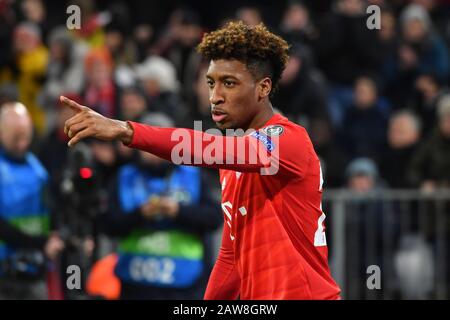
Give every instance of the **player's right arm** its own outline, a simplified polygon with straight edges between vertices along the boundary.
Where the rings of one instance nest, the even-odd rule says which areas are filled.
[[[234,255],[233,244],[230,237],[230,231],[226,224],[224,224],[221,248],[220,246],[219,254],[210,277],[204,297],[205,300],[236,300],[240,292],[240,278],[234,262]]]
[[[258,143],[258,140],[249,136],[239,137],[217,136],[189,129],[169,128],[162,128],[107,118],[85,106],[80,105],[74,101],[61,96],[61,102],[68,106],[76,113],[73,117],[66,121],[64,130],[70,139],[67,145],[72,146],[86,138],[94,138],[106,141],[118,140],[130,147],[145,151],[177,164],[193,165],[207,167],[220,168],[245,172],[256,172],[263,168],[271,168],[271,160],[268,150]],[[179,157],[181,161],[175,162],[173,158],[175,149],[181,145],[180,140],[187,137],[188,142],[186,148],[181,147],[181,154],[174,154]],[[214,144],[215,152],[222,161],[215,161],[216,157],[207,154],[206,150],[211,149]],[[236,152],[241,145],[244,152]],[[177,134],[183,134],[184,137],[176,138]]]
[[[109,119],[90,109],[62,96],[61,101],[75,111],[76,115],[65,122],[65,133],[70,137],[69,146],[73,146],[82,139],[91,137],[107,141],[118,140],[130,147],[148,152],[166,160],[179,164],[218,168],[243,172],[263,172],[270,175],[276,174],[279,169],[282,175],[299,178],[303,178],[310,163],[313,153],[312,145],[304,129],[285,128],[286,134],[268,137],[260,132],[243,136],[226,136],[214,135],[188,129],[170,128],[163,128],[136,123]]]

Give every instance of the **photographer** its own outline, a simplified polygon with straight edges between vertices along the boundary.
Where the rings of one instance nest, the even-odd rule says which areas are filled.
[[[25,106],[19,103],[7,103],[0,107],[0,299],[47,299],[47,290],[45,280],[47,269],[46,258],[54,260],[65,245],[55,233],[49,233],[49,214],[42,197],[48,181],[48,174],[36,157],[28,151],[32,138],[33,126],[28,112]]]
[[[120,299],[201,299],[204,293],[208,277],[212,267],[212,259],[211,232],[219,227],[222,220],[220,206],[211,199],[211,185],[198,168],[174,165],[149,153],[137,151],[135,161],[120,168],[112,197],[110,210],[101,221],[106,233],[119,238],[118,257],[115,273],[121,283]],[[155,113],[142,118],[145,123],[165,127],[172,126],[172,121],[164,115]]]

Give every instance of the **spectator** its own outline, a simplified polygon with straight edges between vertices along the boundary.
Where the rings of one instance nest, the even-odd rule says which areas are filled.
[[[353,230],[345,235],[347,243],[347,248],[352,254],[347,256],[348,276],[354,278],[358,279],[358,281],[352,281],[348,288],[349,292],[357,293],[359,297],[364,299],[377,297],[380,298],[381,290],[369,290],[366,284],[367,275],[366,268],[371,265],[384,266],[382,253],[383,241],[382,233],[384,220],[382,215],[383,207],[381,200],[376,197],[382,190],[384,185],[379,175],[378,169],[375,162],[369,158],[358,158],[350,162],[346,170],[347,182],[347,188],[352,194],[352,198],[346,204],[345,212],[348,216],[346,230]],[[360,230],[371,230],[368,232],[360,232]],[[355,298],[350,294],[349,299]]]
[[[280,27],[281,35],[289,43],[295,45],[299,45],[311,47],[318,36],[318,31],[312,21],[308,8],[301,2],[291,2],[286,9],[283,15]]]
[[[117,144],[109,142],[98,141],[92,140],[89,145],[91,153],[93,157],[95,168],[96,173],[97,171],[97,181],[99,189],[103,192],[107,192],[111,184],[114,180],[122,160],[127,160],[119,158],[119,156],[116,148]]]
[[[110,213],[103,220],[105,231],[109,234],[119,237],[119,259],[114,271],[121,282],[121,299],[201,299],[204,293],[208,276],[211,270],[212,258],[210,233],[220,225],[222,218],[219,205],[211,200],[209,191],[210,185],[197,167],[175,166],[157,157],[138,150],[136,162],[128,164],[119,170],[117,182]],[[150,114],[142,120],[146,123],[164,127],[173,125],[169,118],[161,114]]]
[[[190,90],[191,83],[195,81],[196,73],[201,61],[200,57],[196,51],[196,45],[200,42],[202,35],[202,28],[200,24],[200,18],[197,12],[188,8],[180,8],[172,14],[173,19],[166,32],[162,34],[162,38],[153,50],[154,54],[162,56],[171,61],[176,70],[176,75],[181,84],[181,94],[186,97],[192,94]]]
[[[378,36],[378,40],[388,49],[384,51],[383,58],[386,58],[385,54],[391,52],[390,50],[395,43],[397,35],[397,22],[396,17],[393,11],[388,9],[384,9],[381,13],[381,22],[380,29],[377,30]]]
[[[421,129],[421,123],[418,117],[410,111],[404,110],[398,112],[391,116],[389,122],[387,138],[387,149],[385,155],[381,161],[380,170],[390,188],[408,188],[412,187],[408,178],[408,167],[415,152],[416,152],[420,137]]]
[[[19,24],[15,29],[13,42],[14,50],[14,62],[10,67],[10,77],[8,80],[16,82],[19,92],[19,101],[23,102],[27,107],[29,111],[38,134],[44,134],[46,123],[45,115],[40,105],[38,104],[37,97],[41,89],[48,62],[48,51],[41,40],[41,32],[37,26],[28,22]]]
[[[133,40],[132,40],[136,47],[137,61],[135,62],[141,63],[147,58],[150,53],[150,49],[152,45],[154,38],[154,30],[152,26],[148,24],[140,24],[135,27],[133,34]]]
[[[398,280],[398,285],[404,299],[418,300],[429,299],[432,297],[432,293],[435,288],[435,276],[436,269],[434,252],[433,248],[422,235],[416,234],[409,234],[404,236],[400,239],[399,248],[394,257],[395,272]]]
[[[449,19],[450,13],[448,4],[444,2],[437,0],[412,0],[411,3],[422,6],[427,12],[433,22],[435,29],[444,39],[446,41],[447,47],[450,45],[450,40]]]
[[[4,104],[4,103],[17,101],[19,96],[18,88],[13,84],[15,83],[7,83],[9,84],[4,84],[0,86],[0,106]]]
[[[140,87],[135,85],[123,88],[121,92],[119,107],[120,105],[120,119],[125,120],[131,121],[135,121],[139,122],[140,118],[148,111],[147,100],[144,91]],[[131,161],[133,155],[133,151],[129,148],[120,143],[116,144],[118,160],[118,164],[124,164]]]
[[[290,58],[280,81],[278,90],[275,94],[274,103],[282,112],[292,120],[308,128],[308,122],[317,118],[328,119],[328,113],[325,80],[320,72],[312,66],[307,52],[305,48],[294,46],[291,50]]]
[[[366,194],[371,192],[375,190],[380,187],[381,179],[380,181],[379,172],[375,162],[369,158],[356,158],[350,162],[346,169],[347,183],[347,187],[352,191],[359,194]]]
[[[345,168],[348,161],[347,157],[336,142],[334,133],[330,121],[322,118],[312,120],[309,127],[309,133],[315,149],[320,159],[324,180],[324,185],[329,188],[342,188],[345,184]]]
[[[262,22],[263,22],[262,15],[259,9],[255,7],[249,7],[245,6],[247,7],[242,7],[237,10],[236,15],[236,19],[242,21],[246,24],[250,26],[255,26]]]
[[[377,87],[375,81],[367,77],[361,77],[355,82],[353,105],[349,107],[345,115],[342,128],[340,133],[341,139],[341,144],[351,158],[367,156],[377,160],[384,152],[386,137],[387,117],[378,103],[378,96]]]
[[[39,148],[39,158],[49,174],[50,181],[49,181],[51,193],[57,196],[59,193],[59,182],[62,181],[62,174],[66,164],[67,164],[67,158],[68,150],[67,145],[68,139],[64,132],[65,121],[73,115],[73,111],[67,109],[55,102],[54,105],[51,109],[56,111],[56,125],[45,138],[41,142]],[[81,97],[73,94],[67,94],[75,100],[81,102]]]
[[[47,36],[52,26],[51,22],[52,18],[48,16],[46,7],[42,0],[23,0],[20,5],[24,20],[32,23],[39,27],[40,31],[42,35],[43,42],[47,42]]]
[[[6,80],[7,74],[9,70],[8,65],[12,62],[13,56],[12,36],[13,32],[16,22],[16,16],[13,9],[13,3],[8,1],[3,1],[0,10],[0,48],[3,48],[0,51],[0,84]]]
[[[381,41],[377,41],[378,33],[372,31],[365,27],[367,18],[364,7],[364,1],[360,0],[336,0],[333,11],[325,16],[319,23],[319,36],[315,44],[315,53],[317,57],[318,66],[325,75],[329,82],[329,91],[328,95],[330,112],[334,126],[339,127],[342,123],[345,107],[351,103],[352,97],[352,90],[351,86],[360,76],[369,74],[376,76],[380,68],[380,52],[382,52]]]
[[[84,89],[83,100],[88,104],[92,105],[96,111],[106,116],[115,116],[118,112],[117,108],[118,90],[113,78],[113,71],[114,67],[112,58],[109,52],[106,48],[97,48],[91,50],[87,55],[85,59],[85,69],[87,81]]]
[[[7,103],[1,107],[0,112],[0,238],[0,298],[5,299],[47,299],[45,276],[48,270],[44,256],[51,259],[55,259],[57,255],[63,248],[64,244],[56,234],[49,234],[49,213],[43,197],[44,192],[48,182],[48,174],[37,158],[32,153],[28,152],[32,136],[32,122],[25,106],[19,103]]]
[[[88,0],[76,0],[71,3],[80,7],[81,17],[81,29],[74,29],[74,35],[76,36],[77,40],[81,41],[85,44],[90,48],[100,47],[105,45],[104,32],[104,27],[110,22],[112,18],[111,13],[107,11],[99,12],[96,7],[96,2]]]
[[[365,13],[364,1],[360,0],[336,0],[333,12],[325,16],[320,24],[319,31],[319,37],[316,43],[316,53],[318,57],[319,65],[333,85],[350,85],[362,74],[375,74],[377,71],[377,58],[378,52],[372,47],[375,42],[376,34],[365,28],[367,15]]]
[[[176,76],[176,70],[171,62],[159,56],[150,56],[144,63],[137,66],[136,70],[136,74],[141,86],[143,87],[149,102],[148,108],[153,112],[161,112],[173,118],[178,123],[183,119],[187,111],[178,93],[180,86]]]
[[[419,76],[415,82],[415,94],[411,96],[408,102],[410,107],[419,115],[423,125],[423,131],[426,137],[431,132],[437,120],[437,116],[436,112],[437,106],[441,98],[448,94],[448,90],[438,78],[431,74],[424,74]]]
[[[390,95],[394,101],[394,104],[398,105],[410,95],[415,81],[418,76],[425,73],[434,75],[441,80],[447,80],[449,73],[449,53],[445,44],[435,31],[433,31],[433,24],[428,14],[424,8],[418,5],[412,4],[405,8],[400,17],[401,29],[402,32],[400,42],[394,56],[389,59],[386,65],[386,74],[388,83],[390,87]]]
[[[122,89],[120,97],[120,102],[119,106],[120,108],[119,112],[121,120],[138,121],[141,116],[147,111],[147,103],[145,94],[143,90],[138,86],[130,86]]]
[[[119,103],[120,90],[114,78],[115,65],[110,52],[106,47],[100,47],[89,50],[85,58],[86,85],[83,91],[83,101],[86,103],[91,103],[94,109],[98,112],[104,115],[117,116],[119,112],[118,101]],[[114,177],[116,171],[119,165],[119,161],[114,144],[98,141],[93,141],[89,146],[95,161],[96,170],[99,174],[99,183],[100,187],[106,188]]]
[[[382,70],[387,61],[392,55],[395,52],[398,42],[397,19],[393,11],[390,9],[382,7],[381,14],[380,23],[381,21],[380,29],[373,30],[376,34],[376,35],[372,42],[367,45],[371,45],[370,49],[373,54],[372,57],[374,64],[376,68],[376,72],[383,74],[378,70]]]
[[[421,145],[413,157],[410,169],[410,173],[411,183],[416,187],[420,187],[426,191],[432,191],[438,188],[448,188],[450,185],[450,97],[441,100],[438,106],[438,122],[437,126],[433,132]]]
[[[131,66],[137,62],[137,49],[133,42],[127,39],[126,35],[120,26],[113,24],[105,27],[105,46],[111,54],[115,66],[114,79],[120,87],[133,85],[135,81],[133,71]]]
[[[84,46],[73,41],[73,40],[65,27],[59,27],[51,32],[49,38],[49,43],[50,57],[48,66],[46,72],[46,80],[39,97],[39,101],[42,106],[47,107],[47,115],[48,123],[47,130],[52,130],[55,123],[55,119],[53,119],[54,111],[53,109],[48,110],[48,106],[54,106],[57,102],[60,95],[67,92],[80,94],[84,81],[83,60],[86,50]]]

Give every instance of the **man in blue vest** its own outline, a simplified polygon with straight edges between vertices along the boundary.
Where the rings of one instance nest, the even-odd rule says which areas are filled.
[[[154,155],[137,150],[135,161],[124,166],[119,170],[115,190],[112,195],[113,204],[103,223],[106,233],[119,237],[118,258],[115,273],[121,283],[121,299],[202,299],[213,263],[211,233],[221,225],[222,219],[220,206],[211,196],[211,185],[201,169],[195,167],[177,166]],[[171,119],[160,113],[154,113],[143,117],[142,122],[162,127],[173,127]]]
[[[33,128],[30,116],[25,106],[20,103],[10,102],[0,107],[0,299],[43,299],[47,298],[45,278],[46,268],[46,258],[53,260],[65,245],[56,234],[49,234],[49,214],[42,195],[48,182],[48,174],[37,158],[28,150],[32,139]]]

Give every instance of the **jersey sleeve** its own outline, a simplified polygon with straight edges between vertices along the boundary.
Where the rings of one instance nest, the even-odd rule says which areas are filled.
[[[306,172],[311,156],[309,138],[305,130],[301,127],[277,125],[268,126],[244,136],[225,136],[213,135],[199,131],[181,128],[161,128],[130,122],[134,131],[132,142],[127,146],[149,152],[176,164],[191,165],[231,170],[243,172],[259,172],[265,175],[274,175],[279,173],[283,175],[302,178]]]
[[[238,137],[232,136],[220,136],[183,128],[163,128],[145,125],[139,123],[131,122],[134,132],[132,142],[127,146],[149,152],[176,164],[190,165],[247,172],[255,172],[271,165],[270,160],[270,153],[258,144],[258,141],[249,136]]]
[[[267,132],[274,143],[274,148],[271,153],[272,165],[276,163],[281,175],[288,177],[303,179],[305,176],[313,156],[313,147],[309,137],[305,129],[299,126],[289,124],[291,125],[272,125],[261,129],[262,132]]]

